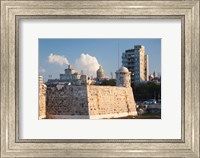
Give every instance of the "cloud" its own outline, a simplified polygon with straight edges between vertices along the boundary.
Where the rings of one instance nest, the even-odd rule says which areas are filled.
[[[60,65],[61,66],[68,64],[69,64],[69,63],[68,59],[64,56],[59,55],[51,53],[48,57],[48,62],[51,63],[56,63]]]
[[[39,73],[43,73],[42,74],[46,72],[46,68],[45,70],[41,65],[39,68]]]
[[[97,59],[95,58],[97,57],[90,56],[92,55],[82,53],[78,59],[76,59],[75,64],[76,69],[80,72],[82,69],[85,75],[86,74],[90,76],[96,77],[96,72],[98,69],[100,64],[99,64]]]

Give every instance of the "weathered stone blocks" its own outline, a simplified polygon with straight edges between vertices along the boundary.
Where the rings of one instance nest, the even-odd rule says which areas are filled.
[[[76,86],[66,85],[62,88],[50,87],[47,88],[46,101],[46,112],[47,118],[89,118],[93,119],[106,118],[115,118],[122,117],[130,115],[137,115],[136,109],[136,105],[134,99],[132,89],[131,87],[104,86],[89,85],[85,86]]]
[[[39,118],[45,118],[46,116],[46,88],[47,88],[45,84],[41,83],[39,85]]]

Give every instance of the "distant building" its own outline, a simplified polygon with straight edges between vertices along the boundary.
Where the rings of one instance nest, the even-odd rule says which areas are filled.
[[[43,82],[43,76],[39,76],[38,80],[39,78],[39,84],[42,84]]]
[[[156,83],[160,83],[161,81],[161,77],[162,76],[158,75],[159,74],[154,71],[153,73],[149,75],[149,81]]]
[[[158,72],[157,74],[154,70],[153,74],[154,78],[158,77]]]
[[[65,69],[65,73],[64,74],[60,74],[60,79],[50,79],[47,81],[47,85],[52,84],[60,84],[75,85],[85,85],[89,83],[88,80],[88,76],[82,73],[84,72],[81,72],[81,74],[77,72],[73,69],[71,65],[70,66],[69,64],[67,69]]]
[[[99,69],[97,71],[97,80],[99,81],[103,79],[104,77],[104,70],[101,65],[100,67],[99,65]]]
[[[131,73],[131,83],[138,82],[148,81],[149,79],[149,67],[148,56],[149,55],[145,54],[145,47],[141,45],[136,45],[135,44],[134,49],[129,49],[124,51],[122,55],[122,65],[128,68],[128,69]]]
[[[60,74],[60,80],[62,81],[66,81],[71,82],[73,80],[80,79],[80,74],[75,71],[70,64],[69,66],[68,64],[68,68],[66,70],[65,68],[65,73],[64,74]]]

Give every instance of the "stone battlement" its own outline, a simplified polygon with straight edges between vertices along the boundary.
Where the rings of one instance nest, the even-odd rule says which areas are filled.
[[[46,96],[46,117],[49,118],[61,119],[68,118],[73,119],[88,118],[92,119],[107,118],[117,118],[126,116],[131,115],[137,115],[136,108],[136,104],[134,100],[132,89],[131,87],[106,86],[100,86],[92,85],[80,86],[66,85],[59,88],[57,86],[51,87],[47,87]]]

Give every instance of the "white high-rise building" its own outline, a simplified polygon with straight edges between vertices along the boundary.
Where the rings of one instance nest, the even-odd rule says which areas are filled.
[[[141,45],[136,45],[135,44],[134,49],[130,49],[126,50],[125,51],[122,55],[122,65],[126,67],[131,73],[131,83],[138,82],[148,81],[149,79],[149,67],[148,56],[145,52],[145,47]]]

